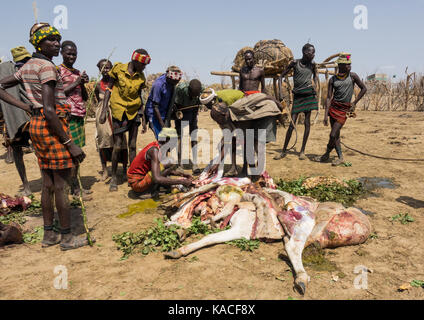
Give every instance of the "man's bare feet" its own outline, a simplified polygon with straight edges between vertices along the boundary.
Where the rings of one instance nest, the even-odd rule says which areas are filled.
[[[60,243],[61,239],[60,238],[60,234],[52,230],[44,230],[44,234],[42,242],[42,247],[45,248],[55,245]]]
[[[287,155],[287,153],[285,152],[281,152],[281,153],[274,157],[273,159],[276,160],[280,160],[286,157]]]
[[[238,175],[238,171],[236,167],[231,167],[229,171],[226,174],[226,176],[233,177],[231,176],[236,176]]]
[[[340,165],[344,163],[344,159],[343,158],[339,158],[337,159],[332,162],[332,166],[336,166]]]
[[[200,168],[195,164],[193,164],[192,169],[193,176],[194,175],[198,175],[202,172]]]
[[[318,162],[327,162],[329,160],[330,156],[328,153],[326,153],[320,157],[319,156],[314,159]]]
[[[60,242],[60,249],[63,251],[76,249],[84,246],[89,245],[88,240],[85,238],[75,236],[71,234],[64,234],[66,235],[62,235],[62,238]],[[91,241],[94,243],[96,241],[95,238],[91,237]]]
[[[301,152],[299,155],[299,160],[306,160],[307,158],[305,154],[303,153],[305,152]]]
[[[106,181],[109,176],[107,170],[104,170],[100,171],[101,176],[100,180],[102,181]]]

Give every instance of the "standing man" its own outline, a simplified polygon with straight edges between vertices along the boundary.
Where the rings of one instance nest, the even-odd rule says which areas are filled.
[[[88,244],[87,239],[75,237],[71,232],[71,219],[65,191],[65,185],[70,177],[73,162],[82,162],[85,156],[81,148],[74,143],[71,138],[67,121],[67,117],[70,112],[70,106],[66,104],[66,99],[61,78],[56,67],[52,62],[52,58],[59,55],[61,35],[57,29],[46,23],[37,23],[30,29],[30,41],[34,46],[36,51],[28,62],[12,76],[0,80],[0,99],[33,114],[30,123],[30,135],[41,171],[42,179],[42,187],[41,202],[43,214],[44,227],[43,248],[60,243],[61,250],[69,250],[78,248]],[[23,82],[29,100],[32,105],[25,104],[7,93],[1,86],[11,87]],[[54,202],[59,216],[61,238],[53,229]]]
[[[244,54],[245,61],[245,65],[241,68],[239,78],[239,90],[243,91],[246,96],[252,94],[261,92],[266,94],[265,81],[265,73],[264,69],[256,66],[254,58],[254,52],[251,50],[247,50]],[[261,85],[261,91],[259,91],[259,85]]]
[[[7,144],[11,147],[16,168],[22,181],[23,187],[22,195],[28,196],[32,193],[29,184],[26,173],[26,170],[23,158],[23,147],[29,147],[29,124],[30,118],[27,112],[5,102],[0,102],[0,108],[4,116],[7,132]],[[10,50],[15,63],[11,62],[5,62],[0,65],[0,79],[2,79],[13,74],[19,70],[27,61],[31,59],[31,55],[24,46],[14,48]],[[10,88],[6,91],[16,99],[25,103],[29,103],[25,90],[22,84]]]
[[[112,123],[114,138],[114,143],[112,155],[112,176],[109,191],[118,191],[117,180],[117,170],[119,158],[121,151],[122,140],[126,131],[129,131],[128,144],[130,164],[136,156],[136,146],[138,127],[142,123],[142,133],[146,132],[146,124],[144,116],[144,111],[142,103],[142,89],[146,87],[146,79],[143,72],[147,64],[152,60],[145,49],[138,49],[132,54],[131,61],[126,64],[116,62],[109,74],[110,78],[105,93],[102,113],[99,120],[100,124],[105,124],[110,101],[110,107],[112,115]],[[125,177],[127,172],[124,172]]]
[[[317,88],[319,81],[317,74],[316,65],[313,61],[315,54],[315,47],[307,42],[302,49],[303,57],[300,59],[292,61],[286,69],[282,73],[279,79],[280,85],[283,78],[292,70],[294,71],[293,79],[294,85],[293,93],[294,97],[291,113],[292,121],[287,131],[282,153],[273,158],[278,161],[287,155],[287,148],[299,114],[303,112],[305,115],[305,120],[304,122],[305,128],[301,150],[299,156],[300,160],[306,160],[305,150],[310,131],[310,121],[312,110],[318,110],[318,102],[316,96]],[[315,88],[312,84],[312,77],[314,80]]]
[[[146,105],[146,114],[149,124],[155,135],[156,139],[158,139],[158,135],[166,125],[165,122],[171,119],[166,119],[168,115],[168,110],[172,107],[175,93],[175,88],[181,79],[183,74],[180,68],[174,66],[170,66],[165,73],[155,80],[152,86]]]
[[[73,67],[77,57],[77,47],[75,43],[71,41],[63,41],[61,48],[61,53],[63,58],[63,62],[59,67],[59,72],[63,82],[65,95],[68,97],[66,103],[71,106],[71,113],[69,121],[69,126],[72,139],[76,145],[77,145],[81,148],[85,146],[85,122],[86,108],[84,102],[88,100],[88,95],[84,84],[89,82],[88,76],[84,71],[81,75],[81,72]],[[77,176],[78,176],[79,164],[77,164],[73,167],[70,184],[72,196],[77,199],[80,194],[80,188]],[[83,200],[87,201],[92,199],[90,195],[91,191],[87,190],[83,190]]]
[[[324,120],[324,125],[328,127],[328,116],[330,116],[331,130],[330,137],[325,154],[318,159],[321,162],[328,162],[331,151],[335,148],[338,156],[337,160],[333,161],[332,165],[335,166],[342,164],[344,160],[341,148],[340,132],[347,119],[347,117],[354,113],[357,104],[367,91],[367,88],[356,73],[351,72],[351,54],[347,53],[341,53],[336,63],[338,64],[338,74],[333,76],[329,81]],[[355,83],[361,90],[353,103],[351,103]]]
[[[182,126],[184,122],[188,122],[191,141],[192,155],[192,170],[193,174],[200,174],[201,171],[198,166],[197,157],[197,136],[198,122],[198,114],[200,103],[199,97],[204,88],[199,80],[194,79],[189,82],[183,82],[178,84],[176,88],[175,101],[176,110],[182,112],[182,119],[175,118],[175,125],[178,136],[178,163],[181,164],[181,141],[183,129]]]

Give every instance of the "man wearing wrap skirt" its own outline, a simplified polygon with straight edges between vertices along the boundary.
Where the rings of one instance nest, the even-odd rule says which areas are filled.
[[[332,164],[335,166],[342,164],[344,160],[341,148],[340,132],[349,115],[353,115],[358,101],[363,97],[367,90],[364,84],[356,73],[351,72],[351,54],[347,53],[341,53],[336,63],[338,64],[338,74],[330,78],[328,86],[328,94],[326,102],[326,106],[324,120],[324,125],[328,127],[328,116],[330,116],[331,128],[330,138],[327,145],[327,149],[324,155],[317,159],[321,162],[327,162],[329,159],[330,153],[335,147],[338,157]],[[355,83],[361,90],[352,104],[351,102]]]
[[[297,121],[299,113],[305,113],[305,120],[304,122],[305,128],[302,145],[299,156],[300,160],[306,160],[305,150],[310,131],[310,120],[312,110],[318,110],[318,102],[316,96],[316,90],[312,84],[312,77],[316,87],[318,80],[316,66],[313,60],[315,56],[315,47],[307,42],[302,49],[303,57],[300,59],[292,61],[287,68],[282,73],[279,80],[280,84],[283,78],[292,70],[294,71],[293,79],[294,85],[293,93],[294,97],[291,113],[292,121],[287,131],[282,153],[273,158],[277,160],[284,158],[287,154],[287,148]]]

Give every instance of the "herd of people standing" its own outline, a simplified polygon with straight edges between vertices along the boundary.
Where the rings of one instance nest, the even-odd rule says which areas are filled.
[[[89,80],[87,74],[74,68],[78,53],[76,44],[71,41],[61,42],[61,35],[56,28],[46,23],[37,23],[30,29],[30,42],[35,48],[35,53],[29,54],[23,46],[11,50],[15,63],[7,64],[7,71],[0,64],[0,99],[2,107],[14,119],[8,127],[9,140],[12,148],[16,166],[23,183],[24,194],[31,194],[25,171],[22,148],[31,139],[42,175],[42,188],[41,199],[45,231],[42,246],[46,247],[59,244],[62,250],[71,250],[88,244],[87,239],[77,237],[71,234],[70,213],[67,203],[66,184],[70,185],[72,194],[90,200],[90,190],[80,190],[79,177],[79,166],[84,159],[86,103],[89,98],[85,85]],[[121,163],[129,185],[136,192],[151,195],[161,186],[192,185],[193,177],[174,165],[163,165],[161,161],[161,146],[170,139],[178,139],[178,159],[181,164],[181,125],[184,120],[188,123],[191,138],[193,174],[200,173],[197,158],[195,133],[197,128],[198,106],[202,103],[211,108],[214,103],[224,109],[240,98],[258,93],[266,93],[263,69],[254,65],[254,51],[245,52],[245,66],[240,72],[240,91],[216,93],[211,99],[199,99],[205,89],[199,80],[194,79],[189,82],[181,82],[183,72],[177,66],[171,66],[154,82],[145,106],[142,100],[142,90],[146,88],[146,78],[143,71],[152,59],[145,49],[136,49],[128,63],[112,63],[106,59],[100,60],[97,65],[102,77],[94,89],[98,104],[96,111],[96,144],[102,168],[102,181],[108,178],[107,161],[112,163],[110,191],[118,191],[117,167]],[[354,111],[356,104],[366,92],[366,88],[357,75],[350,72],[350,54],[342,54],[338,61],[339,73],[330,79],[324,122],[328,126],[328,116],[332,127],[326,153],[317,160],[324,162],[328,160],[331,151],[335,148],[340,162],[343,158],[340,145],[340,131],[349,113]],[[292,124],[288,130],[282,153],[274,159],[283,159],[299,113],[305,113],[305,132],[299,159],[305,159],[305,149],[310,130],[310,112],[317,109],[316,92],[312,82],[317,83],[316,67],[313,62],[316,48],[309,44],[303,47],[303,58],[292,62],[280,77],[294,70],[294,101],[292,111]],[[156,138],[137,154],[136,149],[139,126],[143,134],[150,127]],[[54,206],[58,211],[60,226],[60,235],[53,230],[53,220]],[[56,67],[51,60],[61,52],[63,63]],[[175,113],[175,107],[180,116],[175,120],[176,128],[170,128],[170,121]],[[361,89],[352,105],[353,88],[356,83]],[[231,121],[227,115],[220,124],[223,129]],[[238,173],[234,161],[231,174]]]

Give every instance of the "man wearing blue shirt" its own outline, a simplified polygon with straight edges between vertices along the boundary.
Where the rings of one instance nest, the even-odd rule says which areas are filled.
[[[165,126],[165,120],[173,98],[175,87],[182,78],[182,72],[177,66],[171,66],[166,71],[166,73],[161,76],[153,83],[151,91],[146,104],[146,114],[151,128],[155,135],[156,139],[158,139],[158,135]]]

